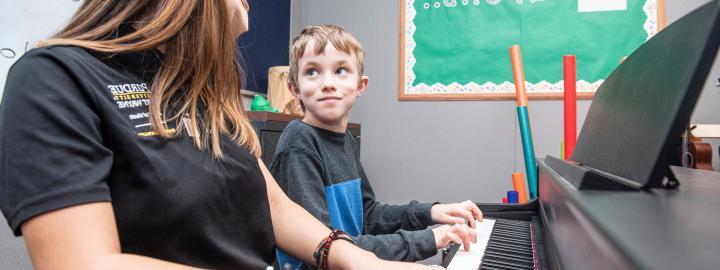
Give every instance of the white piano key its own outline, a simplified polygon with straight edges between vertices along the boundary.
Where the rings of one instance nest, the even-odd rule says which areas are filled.
[[[495,222],[495,219],[483,219],[483,221],[477,223],[476,229],[477,235],[477,243],[471,244],[469,253],[462,245],[453,258],[447,269],[450,270],[474,270],[478,268],[481,262]]]

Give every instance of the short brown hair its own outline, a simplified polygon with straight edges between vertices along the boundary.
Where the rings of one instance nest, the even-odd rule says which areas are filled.
[[[315,54],[323,54],[326,44],[330,43],[338,50],[351,55],[355,54],[357,58],[358,73],[362,76],[364,68],[364,52],[362,46],[356,38],[339,26],[326,24],[326,25],[309,26],[302,30],[298,36],[293,39],[290,55],[289,72],[288,82],[297,86],[298,72],[299,67],[298,64],[299,60],[303,55],[307,46],[310,41],[316,41]]]

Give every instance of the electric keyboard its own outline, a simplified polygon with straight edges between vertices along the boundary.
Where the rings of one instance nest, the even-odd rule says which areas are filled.
[[[556,159],[550,157],[539,161],[539,198],[526,204],[478,204],[485,218],[477,226],[477,243],[471,245],[470,252],[466,252],[460,245],[450,248],[443,257],[443,266],[450,270],[503,269],[716,269],[720,262],[720,234],[716,233],[720,225],[720,218],[715,214],[720,207],[720,173],[672,167],[674,174],[682,184],[682,189],[670,190],[658,188],[645,191],[604,191],[579,189],[549,165]]]

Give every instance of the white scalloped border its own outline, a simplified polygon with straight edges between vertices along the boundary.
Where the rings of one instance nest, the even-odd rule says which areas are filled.
[[[486,82],[482,85],[472,82],[463,85],[456,82],[446,85],[439,83],[428,85],[423,83],[413,86],[415,75],[413,68],[416,61],[413,53],[416,46],[414,39],[414,34],[416,30],[414,19],[417,13],[414,7],[415,0],[406,0],[405,28],[405,81],[404,79],[405,94],[466,94],[489,93],[515,93],[515,88],[513,82],[507,81],[497,84],[490,82]],[[647,34],[646,40],[656,34],[658,30],[657,13],[657,0],[647,0],[643,6],[643,10],[647,17],[643,27]],[[544,80],[534,84],[526,81],[527,93],[540,92],[562,92],[564,85],[563,80],[553,83]],[[593,92],[597,90],[604,80],[599,80],[592,82],[581,80],[577,82],[577,92]]]

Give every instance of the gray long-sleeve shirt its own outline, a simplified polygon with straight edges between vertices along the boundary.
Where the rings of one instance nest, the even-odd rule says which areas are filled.
[[[380,258],[401,261],[416,261],[431,257],[437,253],[434,236],[431,230],[425,228],[431,223],[430,210],[431,204],[413,201],[406,205],[388,205],[376,201],[374,193],[360,162],[356,142],[348,130],[346,133],[337,133],[311,126],[301,121],[295,120],[288,124],[280,137],[270,170],[280,186],[289,197],[329,227],[342,229],[354,237],[358,246],[374,253]],[[281,268],[286,255],[279,252]]]

